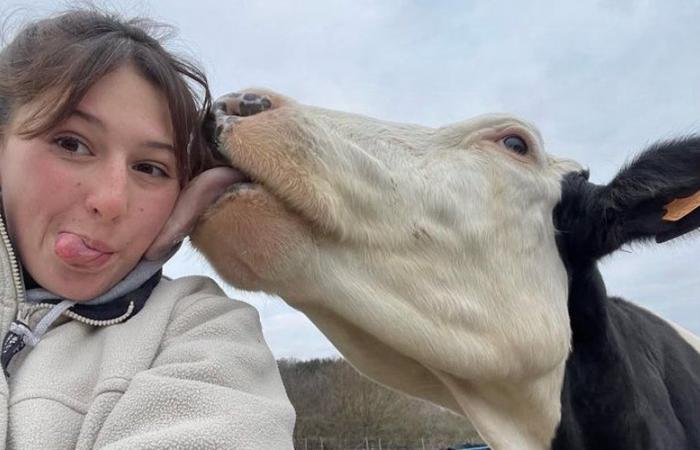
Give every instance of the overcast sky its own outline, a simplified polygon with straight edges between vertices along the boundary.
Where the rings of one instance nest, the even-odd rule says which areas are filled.
[[[487,112],[510,112],[534,122],[541,130],[549,153],[570,157],[590,167],[592,182],[607,182],[627,158],[656,140],[700,131],[700,4],[696,1],[602,1],[598,2],[482,1],[257,1],[125,1],[100,2],[128,15],[145,15],[177,26],[180,34],[171,47],[194,56],[208,73],[214,96],[252,86],[265,86],[309,104],[355,112],[391,120],[438,126]],[[630,248],[603,262],[602,268],[609,292],[632,300],[700,335],[700,232],[692,238],[675,241],[667,245]],[[308,320],[276,298],[227,289],[231,296],[248,300],[260,310],[265,335],[276,357],[305,358],[336,355],[336,351]],[[165,268],[167,275],[213,274],[203,258],[189,248],[183,248]],[[66,5],[58,1],[0,0],[0,12],[5,13],[17,5],[29,7],[17,16],[36,17]]]

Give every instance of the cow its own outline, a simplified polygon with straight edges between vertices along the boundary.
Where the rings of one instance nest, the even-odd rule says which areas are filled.
[[[630,242],[665,241],[694,231],[700,224],[700,137],[693,135],[654,144],[634,158],[606,185],[593,184],[580,163],[546,154],[540,134],[532,124],[509,115],[486,115],[439,128],[387,122],[359,115],[307,106],[270,91],[258,89],[224,96],[215,103],[217,148],[224,159],[242,175],[200,218],[190,240],[226,281],[239,288],[276,294],[310,318],[358,371],[382,384],[466,416],[493,449],[700,449],[700,338],[628,301],[608,295],[597,262]]]

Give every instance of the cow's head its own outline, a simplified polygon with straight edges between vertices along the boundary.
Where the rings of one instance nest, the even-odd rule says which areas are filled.
[[[578,164],[546,154],[538,131],[527,122],[505,115],[486,115],[438,129],[386,122],[370,118],[305,106],[275,94],[260,92],[226,96],[217,104],[219,150],[248,180],[233,186],[202,218],[191,238],[225,280],[240,288],[273,292],[307,315],[360,371],[387,385],[464,413],[446,379],[464,380],[468,389],[486,380],[494,390],[516,381],[559,398],[556,387],[536,384],[544,373],[560,384],[570,344],[567,259],[588,251],[591,260],[610,252],[626,240],[669,232],[678,234],[679,224],[661,222],[663,204],[699,188],[696,152],[695,186],[657,181],[674,189],[651,188],[634,174],[647,163],[640,160],[606,187],[590,185]]]
[[[229,96],[219,106],[221,152],[252,181],[235,185],[202,219],[191,239],[226,280],[241,288],[276,293],[309,316],[360,370],[390,385],[459,410],[431,372],[439,371],[467,378],[533,377],[562,365],[570,346],[567,312],[567,273],[558,255],[552,212],[561,196],[561,180],[565,173],[581,170],[576,164],[546,155],[538,132],[529,123],[504,115],[484,116],[438,129],[392,123],[304,106],[270,93],[270,108],[262,113],[243,118],[248,103],[262,100],[253,96]]]

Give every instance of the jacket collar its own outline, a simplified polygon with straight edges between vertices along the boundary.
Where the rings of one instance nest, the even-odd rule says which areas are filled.
[[[102,303],[87,302],[74,304],[68,311],[74,314],[74,318],[96,326],[101,326],[124,322],[135,315],[142,309],[153,290],[159,282],[162,276],[162,270],[159,270],[139,286],[131,291]],[[56,305],[65,299],[61,298],[42,299],[41,303]],[[33,289],[27,291],[27,295],[30,296]]]

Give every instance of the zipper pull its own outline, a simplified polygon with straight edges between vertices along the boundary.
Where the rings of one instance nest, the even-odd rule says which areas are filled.
[[[10,329],[5,336],[3,340],[0,356],[0,361],[4,373],[7,378],[9,378],[8,367],[12,358],[24,348],[26,344],[24,338],[27,333],[31,334],[31,331],[27,324],[19,320],[15,320],[10,324]]]
[[[37,345],[52,323],[64,312],[73,306],[76,302],[69,300],[64,300],[51,308],[37,324],[34,331],[24,322],[19,319],[15,319],[10,325],[8,333],[4,336],[0,357],[0,362],[6,377],[9,377],[8,368],[11,359],[24,348],[27,344],[33,347]]]

